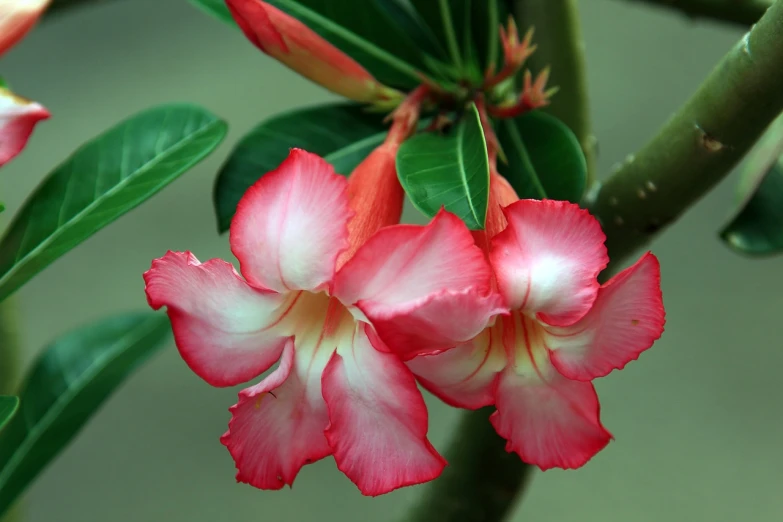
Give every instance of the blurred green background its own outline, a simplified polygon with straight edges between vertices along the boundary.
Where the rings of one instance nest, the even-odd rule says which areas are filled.
[[[748,262],[721,246],[715,233],[729,214],[733,179],[701,202],[651,247],[661,260],[668,320],[664,338],[630,367],[597,382],[604,422],[617,439],[581,470],[537,472],[515,516],[515,521],[645,521],[777,522],[783,519],[783,417],[781,413],[783,353],[783,262],[779,259]],[[184,0],[123,0],[72,11],[46,21],[0,62],[0,70],[18,93],[44,103],[54,117],[39,126],[27,150],[0,173],[0,190],[8,209],[0,219],[0,229],[44,175],[79,144],[139,109],[173,100],[199,103],[230,121],[230,136],[214,155],[157,196],[60,259],[17,293],[26,363],[49,341],[74,327],[107,314],[146,307],[141,273],[168,249],[193,251],[199,258],[230,257],[226,237],[217,236],[210,194],[216,171],[234,143],[257,122],[277,112],[330,99],[329,95],[261,54],[236,31],[204,15]],[[68,449],[42,474],[26,496],[28,521],[37,522],[213,521],[236,520],[379,522],[394,520],[416,496],[416,487],[375,499],[364,498],[328,459],[303,469],[292,491],[263,492],[235,483],[233,462],[218,438],[226,426],[237,389],[213,390],[187,369],[172,344],[116,392]],[[738,28],[705,22],[695,23],[679,15],[619,0],[582,0],[593,121],[600,144],[599,172],[608,173],[613,165],[644,143],[743,33]],[[453,433],[457,412],[428,398],[431,406],[431,439],[442,450]]]

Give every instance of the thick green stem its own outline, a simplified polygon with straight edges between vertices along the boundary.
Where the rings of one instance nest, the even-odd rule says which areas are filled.
[[[619,263],[628,255],[641,248],[727,175],[768,126],[783,109],[783,0],[778,0],[722,60],[698,90],[646,146],[632,156],[604,183],[590,209],[601,220],[608,239],[607,244],[613,264]]]
[[[629,0],[636,2],[677,10],[692,18],[707,18],[746,26],[751,25],[760,19],[767,9],[773,4],[773,0]]]
[[[494,407],[465,413],[455,431],[454,438],[445,456],[449,465],[438,479],[430,484],[413,510],[401,520],[408,522],[493,522],[502,520],[507,516],[524,489],[525,484],[530,475],[531,468],[520,461],[517,454],[505,452],[505,441],[497,435],[488,418]]]
[[[527,65],[535,73],[548,65],[551,69],[549,85],[560,87],[558,91],[553,97],[550,105],[545,110],[566,123],[576,135],[582,146],[588,165],[588,187],[594,175],[595,138],[591,133],[589,109],[587,95],[584,47],[579,20],[577,0],[518,0],[513,3],[513,12],[518,24],[523,31],[530,26],[535,28],[534,42],[537,46],[537,50],[529,59]]]

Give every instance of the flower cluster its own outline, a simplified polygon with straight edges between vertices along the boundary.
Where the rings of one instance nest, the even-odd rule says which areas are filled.
[[[232,386],[256,379],[277,363],[273,372],[241,391],[222,441],[236,462],[238,480],[266,490],[292,483],[302,466],[332,455],[339,469],[368,496],[435,479],[447,464],[427,439],[428,414],[416,380],[451,406],[473,409],[494,404],[493,426],[521,458],[544,469],[580,467],[605,446],[612,437],[600,422],[598,400],[591,381],[633,361],[661,335],[664,323],[658,260],[650,253],[602,286],[596,277],[609,262],[600,225],[588,212],[568,202],[521,200],[496,170],[497,139],[486,129],[491,176],[487,229],[471,233],[457,217],[443,210],[425,226],[399,225],[404,197],[394,166],[397,149],[415,130],[429,88],[421,87],[407,96],[394,113],[387,138],[345,179],[320,157],[296,148],[276,170],[265,174],[243,195],[230,228],[230,244],[241,270],[217,258],[201,263],[191,252],[168,252],[144,274],[149,305],[155,309],[166,307],[181,356],[193,371],[213,386]],[[358,64],[291,17],[260,0],[226,0],[232,13],[249,39],[263,51],[336,92],[367,103],[386,102],[400,94],[381,85]],[[530,52],[529,37],[519,44],[515,26],[503,34],[509,60],[516,68]]]

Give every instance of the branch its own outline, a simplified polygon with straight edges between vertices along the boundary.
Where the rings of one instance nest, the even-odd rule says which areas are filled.
[[[567,124],[577,136],[587,160],[588,170],[588,187],[591,183],[594,173],[595,139],[591,134],[585,67],[584,46],[581,33],[577,0],[552,0],[540,1],[518,0],[514,2],[513,11],[520,28],[523,32],[533,25],[535,29],[534,42],[538,47],[526,64],[536,73],[548,66],[552,67],[548,85],[560,87],[558,91],[553,97],[551,104],[545,110]]]
[[[642,247],[726,176],[783,108],[783,0],[778,0],[744,38],[725,56],[698,90],[647,145],[625,162],[603,185],[589,208],[601,221],[608,239],[607,244],[613,265]]]
[[[747,26],[754,24],[762,17],[767,9],[772,5],[774,0],[631,0],[638,2],[644,2],[656,6],[678,10],[691,18],[704,18],[713,19],[725,22]]]
[[[489,414],[494,410],[494,406],[480,410],[465,412],[459,425],[455,430],[454,440],[445,455],[449,465],[438,479],[428,485],[415,508],[403,520],[407,522],[496,522],[504,519],[521,493],[532,469],[522,462],[516,454],[505,452],[505,440],[499,437],[489,421]]]

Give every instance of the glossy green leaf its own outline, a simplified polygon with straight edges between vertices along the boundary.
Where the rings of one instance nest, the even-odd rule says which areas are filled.
[[[15,217],[0,244],[0,302],[45,267],[102,228],[155,194],[214,150],[226,134],[227,124],[204,109],[192,105],[174,104],[146,110],[122,122],[79,148],[63,163],[50,173],[29,198]]]
[[[720,233],[721,239],[731,248],[737,252],[751,256],[762,256],[783,253],[783,116],[780,116],[770,127],[759,142],[748,155],[741,169],[740,180],[737,192],[737,208],[732,219]]]
[[[341,103],[324,105],[292,111],[263,121],[241,140],[219,172],[214,191],[214,203],[220,233],[227,231],[239,201],[247,189],[264,174],[274,169],[287,157],[290,148],[295,147],[326,157],[339,173],[347,175],[384,137],[371,137],[386,131],[380,115],[366,112],[359,105]],[[333,153],[337,154],[333,157],[326,156]]]
[[[541,111],[533,111],[512,120],[501,120],[497,125],[497,133],[508,163],[499,162],[498,169],[511,184],[521,199],[541,199],[545,198],[579,202],[585,189],[587,170],[586,162],[577,138],[569,128],[558,119]]]
[[[226,23],[236,26],[233,18],[224,0],[188,0],[193,4],[205,12]]]
[[[15,414],[19,406],[19,401],[18,397],[12,396],[0,396],[0,432],[10,420]]]
[[[470,229],[479,230],[484,228],[489,194],[489,168],[485,141],[478,113],[473,104],[457,125],[446,135],[432,132],[420,133],[403,143],[398,152],[396,164],[399,178],[414,206],[428,216],[434,216],[442,207],[460,217]]]
[[[165,314],[139,313],[110,318],[69,333],[49,346],[36,362],[22,386],[20,410],[0,435],[0,517],[46,465],[70,442],[101,405],[122,382],[160,347],[170,331],[170,324]]]

